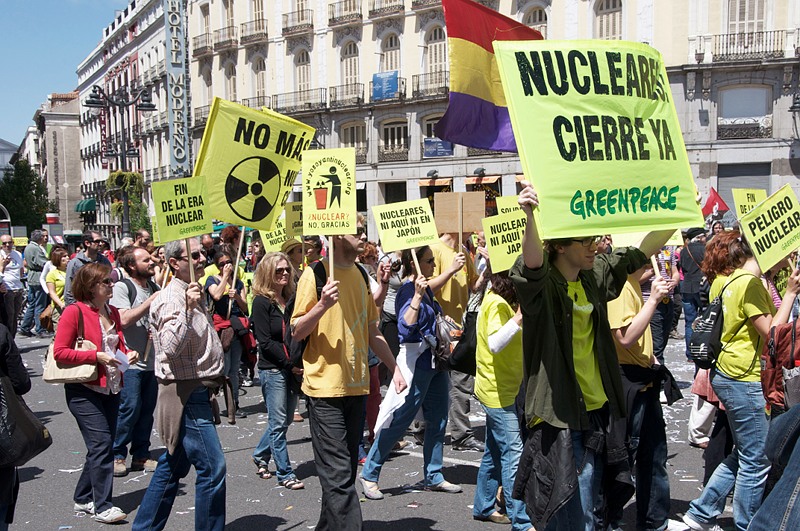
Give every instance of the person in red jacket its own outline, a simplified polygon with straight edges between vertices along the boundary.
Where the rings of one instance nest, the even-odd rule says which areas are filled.
[[[68,365],[92,364],[97,366],[97,378],[90,382],[65,384],[65,392],[68,408],[75,418],[87,448],[86,459],[74,493],[74,510],[92,515],[93,519],[102,523],[119,522],[128,516],[112,503],[113,471],[113,441],[119,405],[119,392],[122,386],[122,373],[129,364],[138,361],[138,352],[126,349],[118,310],[107,304],[112,295],[112,283],[108,266],[93,262],[79,269],[73,281],[72,288],[76,303],[66,307],[61,317],[54,342],[54,357],[56,361]],[[81,319],[83,323],[83,350],[75,350]]]

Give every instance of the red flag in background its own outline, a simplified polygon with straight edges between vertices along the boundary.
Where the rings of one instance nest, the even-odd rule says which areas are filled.
[[[710,215],[714,219],[721,219],[724,213],[730,210],[728,206],[714,188],[712,187],[708,198],[702,209],[703,216],[708,219]]]

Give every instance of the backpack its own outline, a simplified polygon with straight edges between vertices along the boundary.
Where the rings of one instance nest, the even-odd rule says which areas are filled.
[[[128,291],[128,298],[131,308],[132,308],[136,298],[137,294],[137,289],[135,285],[132,280],[126,277],[123,277],[118,281],[124,283]],[[148,286],[152,293],[160,291],[160,287],[154,282],[148,278],[146,282]]]
[[[719,356],[725,349],[730,341],[723,346],[721,340],[723,326],[724,322],[722,296],[726,288],[734,281],[740,278],[754,275],[742,275],[727,282],[720,291],[718,296],[714,298],[698,317],[694,320],[692,334],[689,343],[689,357],[700,369],[711,369],[716,363]],[[732,335],[733,338],[745,324],[746,319]]]
[[[291,362],[293,367],[302,367],[302,362],[303,354],[308,343],[308,337],[298,341],[293,339],[290,323],[294,308],[295,302],[295,295],[292,295],[285,306],[284,313],[283,339],[285,349]],[[324,265],[319,260],[309,265],[315,275],[317,301],[321,298],[322,291],[327,281],[326,271]],[[368,274],[364,268],[358,264],[356,264],[366,283],[369,291],[371,293]]]
[[[778,407],[784,410],[788,409],[798,402],[798,382],[796,360],[800,360],[800,336],[800,321],[796,321],[790,323],[773,326],[770,330],[769,339],[763,350],[761,357],[761,379],[762,389],[766,402],[772,407]]]

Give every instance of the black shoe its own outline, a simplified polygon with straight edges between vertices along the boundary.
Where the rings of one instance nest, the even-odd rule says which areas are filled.
[[[453,450],[460,451],[472,451],[483,452],[485,448],[483,443],[471,436],[461,441],[453,443]]]
[[[36,337],[44,339],[46,338],[50,338],[54,335],[48,331],[43,331],[35,334]]]
[[[34,334],[30,331],[20,329],[17,333],[22,336],[27,337],[29,338],[34,336]]]
[[[241,409],[237,409],[235,413],[235,417],[238,418],[242,419],[248,417],[247,413]]]

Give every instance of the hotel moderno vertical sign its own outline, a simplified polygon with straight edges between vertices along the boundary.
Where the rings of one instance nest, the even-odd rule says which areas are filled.
[[[170,177],[179,177],[191,175],[191,164],[189,152],[188,115],[188,103],[189,85],[186,73],[186,45],[185,0],[164,0],[164,6],[165,26],[167,30],[167,48],[166,67],[168,100],[167,109],[169,140],[170,170]]]

